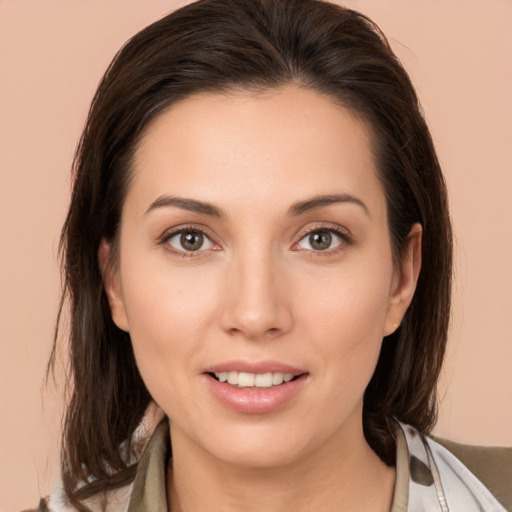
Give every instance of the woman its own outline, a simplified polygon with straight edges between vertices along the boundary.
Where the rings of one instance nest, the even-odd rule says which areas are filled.
[[[451,271],[451,234],[444,179],[411,82],[376,26],[358,13],[315,0],[206,0],[186,6],[137,34],[119,53],[99,86],[76,157],[73,195],[63,234],[67,286],[72,308],[71,351],[73,390],[66,418],[62,464],[63,488],[40,505],[56,511],[67,505],[83,511],[104,503],[108,510],[376,510],[505,510],[499,502],[509,499],[503,470],[507,454],[449,446],[460,458],[481,460],[469,470],[450,452],[426,436],[435,423],[437,381],[444,353],[449,312]]]

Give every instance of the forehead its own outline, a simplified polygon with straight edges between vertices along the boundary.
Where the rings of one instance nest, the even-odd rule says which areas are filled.
[[[220,200],[225,202],[234,197],[255,206],[277,201],[293,200],[294,196],[317,193],[355,193],[366,196],[368,201],[373,202],[383,193],[376,172],[368,127],[351,112],[336,104],[329,97],[310,90],[290,86],[256,95],[245,92],[235,92],[227,94],[198,94],[174,104],[149,125],[142,137],[135,154],[131,187],[147,204],[163,193],[192,195],[213,201]]]

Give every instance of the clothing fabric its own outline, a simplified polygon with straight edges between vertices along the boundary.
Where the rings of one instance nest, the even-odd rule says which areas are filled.
[[[498,450],[500,481],[496,496],[452,453],[454,451],[473,453],[473,447],[444,442],[452,447],[451,451],[434,439],[424,435],[412,427],[397,421],[395,428],[397,452],[396,479],[393,502],[391,512],[512,512],[512,449],[499,449],[475,447],[480,456],[479,465],[491,470],[485,474],[492,475],[493,467],[487,467],[485,454],[490,450]],[[140,460],[135,479],[132,484],[110,495],[108,512],[168,512],[166,497],[166,471],[170,453],[170,440],[168,423],[165,418],[157,426]],[[45,502],[41,503],[39,511],[62,512],[74,512],[66,506],[61,494],[57,491]],[[493,482],[495,478],[487,476]]]

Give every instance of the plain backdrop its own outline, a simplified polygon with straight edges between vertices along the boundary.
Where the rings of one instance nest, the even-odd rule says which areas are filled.
[[[96,85],[115,52],[133,33],[187,1],[165,0],[0,0],[0,512],[32,506],[56,484],[62,389],[43,385],[46,361],[51,347],[60,289],[57,255],[58,237],[69,199],[71,161]],[[459,441],[482,444],[512,444],[512,340],[510,324],[512,317],[512,29],[512,2],[508,0],[346,0],[345,5],[364,12],[378,22],[416,83],[447,179],[456,238],[456,264],[453,318],[450,333],[449,350],[441,385],[442,400],[437,433]]]

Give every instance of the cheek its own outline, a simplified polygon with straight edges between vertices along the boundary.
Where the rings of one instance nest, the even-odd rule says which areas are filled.
[[[311,329],[316,331],[313,337],[316,343],[316,349],[326,362],[325,366],[328,370],[327,377],[335,381],[342,380],[344,384],[350,388],[353,383],[357,387],[362,383],[365,387],[372,375],[379,354],[382,341],[382,332],[386,308],[378,294],[370,298],[366,295],[363,300],[359,294],[362,290],[346,288],[348,293],[329,303],[323,310],[312,309],[310,318],[319,320],[311,324]]]
[[[333,272],[312,274],[308,280],[304,280],[301,287],[297,291],[297,304],[301,310],[297,318],[307,318],[310,326],[316,333],[316,337],[323,339],[330,339],[334,336],[348,346],[358,346],[366,339],[382,339],[382,331],[388,307],[389,295],[392,272],[392,265],[383,265],[381,260],[380,265],[348,265]]]
[[[139,369],[149,391],[159,403],[175,395],[176,391],[184,388],[178,383],[200,369],[198,361],[201,354],[205,332],[215,309],[216,281],[197,268],[191,271],[177,270],[158,261],[153,265],[150,258],[142,265],[138,265],[137,260],[127,261],[122,271],[123,293],[132,344]]]
[[[376,259],[374,265],[371,260],[364,265],[348,265],[335,273],[323,276],[317,275],[302,287],[297,297],[301,312],[297,316],[303,324],[302,329],[315,344],[314,351],[321,360],[325,377],[331,384],[330,388],[336,393],[349,397],[360,397],[372,375],[380,352],[387,310],[392,269],[392,263]]]
[[[216,295],[217,281],[211,272],[205,272],[201,266],[190,268],[172,266],[165,258],[158,254],[153,257],[141,259],[140,264],[136,258],[127,261],[122,270],[123,295],[131,332],[142,330],[151,338],[152,333],[172,333],[167,342],[183,333],[200,329],[202,321],[207,317],[206,313],[214,307],[212,299]]]

